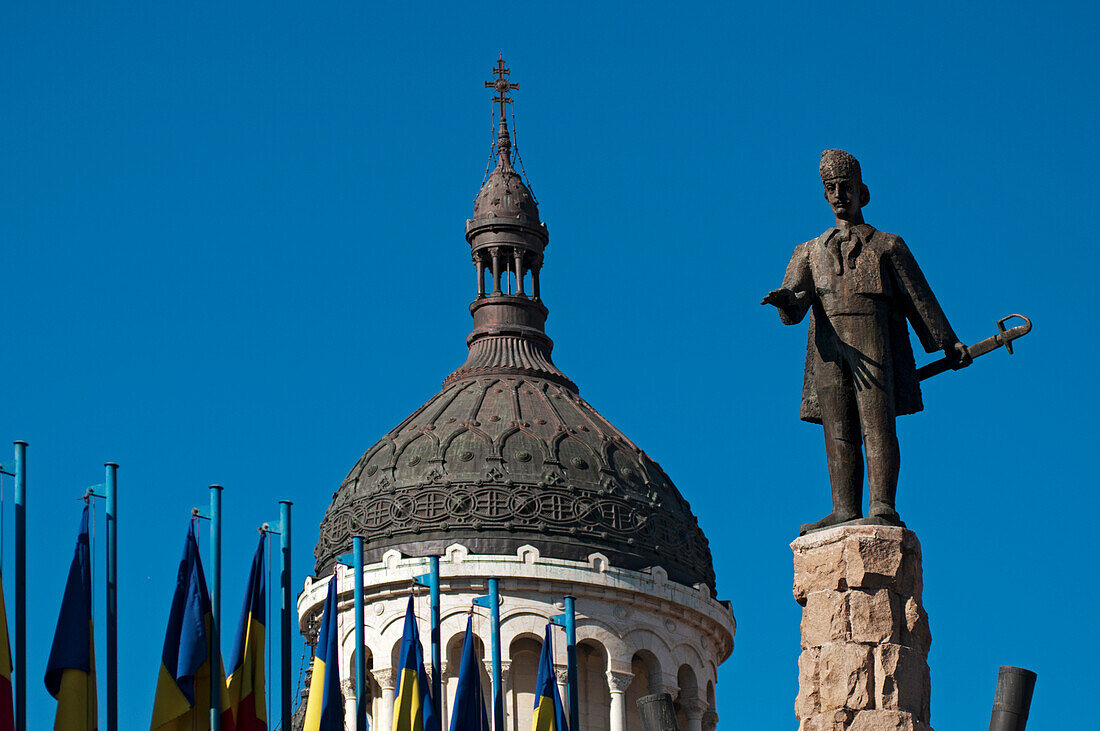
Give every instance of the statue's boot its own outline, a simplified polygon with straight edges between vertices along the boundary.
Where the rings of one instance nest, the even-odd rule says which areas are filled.
[[[905,527],[895,507],[896,484],[881,488],[871,485],[871,498],[869,508],[869,516],[885,523],[883,524]]]
[[[800,527],[799,536],[861,518],[862,489],[862,473],[844,476],[849,477],[858,477],[859,482],[853,485],[851,479],[839,480],[840,485],[832,484],[833,512],[821,519],[811,523],[804,524]]]

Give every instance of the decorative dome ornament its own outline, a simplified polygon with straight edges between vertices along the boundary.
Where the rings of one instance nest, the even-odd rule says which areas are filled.
[[[511,142],[505,113],[510,91],[518,89],[501,59],[486,86],[494,89],[500,110],[496,165],[479,192],[465,230],[477,276],[476,296],[470,308],[474,321],[467,360],[444,380],[442,390],[365,453],[341,484],[323,520],[315,553],[317,575],[329,573],[337,557],[350,549],[352,535],[364,537],[367,562],[379,561],[386,550],[396,549],[407,555],[443,555],[449,545],[460,543],[474,554],[513,555],[523,546],[533,546],[545,557],[582,561],[596,552],[617,567],[636,571],[661,565],[670,579],[687,586],[703,584],[714,590],[715,579],[709,545],[688,505],[661,467],[579,396],[579,389],[551,360],[553,344],[543,329],[548,312],[540,297],[539,278],[549,237],[533,196],[511,164]]]

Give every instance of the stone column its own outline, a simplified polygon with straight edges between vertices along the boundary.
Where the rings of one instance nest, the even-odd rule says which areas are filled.
[[[390,729],[392,725],[394,707],[396,698],[395,687],[396,672],[390,668],[379,668],[372,671],[373,675],[381,690],[380,705],[378,713],[378,729]]]
[[[516,290],[516,294],[520,295],[524,295],[523,272],[522,262],[523,252],[518,246],[514,250],[514,262],[517,286]]]
[[[686,727],[685,731],[703,731],[703,717],[708,708],[708,704],[700,698],[692,697],[682,701],[682,706],[686,721]]]
[[[626,731],[627,713],[625,694],[634,677],[633,673],[609,671],[606,674],[610,695],[610,731]]]
[[[927,617],[922,606],[922,574],[920,545],[914,532],[898,527],[872,526],[841,526],[809,534],[790,544],[794,555],[794,597],[803,607],[799,669],[799,692],[794,705],[801,731],[930,731],[930,677],[926,658],[931,641]]]
[[[492,295],[498,295],[502,294],[501,288],[500,249],[496,247],[490,249],[491,256],[493,283]]]
[[[569,713],[568,671],[566,667],[555,665],[554,670],[558,692],[563,706],[566,710],[567,717]]]
[[[345,726],[349,729],[357,729],[356,722],[356,709],[355,682],[351,679],[345,679],[341,681],[341,689],[345,705]]]
[[[717,712],[712,709],[708,709],[704,714],[702,720],[702,725],[703,731],[716,731],[719,718]]]

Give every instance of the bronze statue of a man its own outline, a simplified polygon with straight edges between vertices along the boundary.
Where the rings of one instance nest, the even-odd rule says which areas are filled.
[[[845,151],[832,149],[822,152],[819,169],[825,196],[835,215],[835,227],[795,248],[781,287],[767,294],[761,303],[776,306],[783,324],[797,324],[811,311],[801,410],[801,420],[823,424],[833,509],[824,519],[801,526],[803,533],[862,518],[864,453],[870,498],[868,523],[903,525],[894,506],[900,460],[894,417],[922,411],[921,393],[906,323],[908,319],[927,352],[943,350],[955,369],[970,364],[969,350],[957,337],[908,248],[899,236],[879,231],[865,222],[861,210],[870,200],[858,161]]]

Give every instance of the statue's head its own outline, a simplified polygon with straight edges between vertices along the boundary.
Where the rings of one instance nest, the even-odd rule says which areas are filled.
[[[840,149],[829,149],[822,152],[820,161],[819,170],[824,188],[824,195],[839,220],[862,220],[861,209],[869,203],[870,198],[869,189],[863,184],[859,162],[850,154]]]

